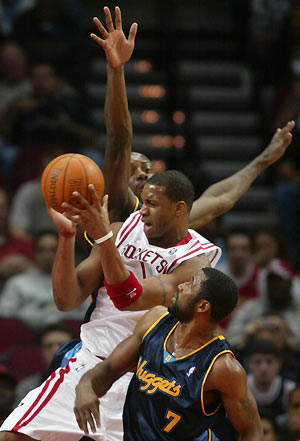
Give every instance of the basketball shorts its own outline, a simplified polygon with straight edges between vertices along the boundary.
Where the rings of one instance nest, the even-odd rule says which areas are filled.
[[[66,366],[53,372],[41,386],[29,392],[16,408],[2,424],[0,431],[14,431],[22,433],[40,441],[78,441],[84,434],[78,426],[73,409],[75,400],[75,388],[83,374],[100,362],[99,358],[82,348],[74,357],[70,358]],[[123,434],[122,413],[128,386],[133,374],[127,373],[113,384],[110,390],[100,400],[100,412],[101,426],[95,434],[88,435],[98,441],[123,441]]]

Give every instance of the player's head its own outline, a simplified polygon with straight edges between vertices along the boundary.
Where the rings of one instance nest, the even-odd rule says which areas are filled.
[[[143,204],[140,212],[143,221],[145,225],[144,230],[150,239],[158,240],[166,236],[168,233],[176,231],[182,233],[182,228],[187,228],[188,216],[194,197],[194,193],[193,186],[189,179],[182,173],[174,170],[171,170],[159,173],[152,176],[145,185],[142,192],[142,200]]]
[[[132,152],[131,157],[131,171],[129,183],[129,186],[136,196],[140,198],[142,190],[146,181],[154,174],[151,161],[147,157],[140,153]]]
[[[191,321],[197,315],[199,318],[199,313],[209,313],[209,319],[211,322],[218,323],[225,317],[231,313],[237,304],[238,298],[238,288],[234,281],[229,276],[218,270],[210,267],[206,267],[201,269],[197,275],[193,276],[190,281],[183,283],[178,286],[178,290],[169,307],[169,312],[175,316],[183,323]]]

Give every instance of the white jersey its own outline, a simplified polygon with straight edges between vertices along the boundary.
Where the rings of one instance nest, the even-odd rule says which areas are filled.
[[[133,272],[138,280],[171,272],[186,260],[204,253],[208,256],[212,266],[216,265],[221,255],[221,249],[210,242],[193,230],[188,230],[188,235],[176,245],[168,248],[159,247],[150,244],[144,230],[144,226],[140,214],[136,211],[123,224],[117,235],[115,243],[128,270]],[[119,343],[132,334],[137,321],[147,311],[121,311],[116,308],[107,294],[106,287],[101,287],[98,292],[97,304],[89,322],[81,326],[81,339],[85,348],[96,355],[106,358]]]

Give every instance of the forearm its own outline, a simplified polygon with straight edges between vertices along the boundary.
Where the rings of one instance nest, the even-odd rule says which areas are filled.
[[[59,236],[59,242],[52,272],[52,279],[54,300],[59,310],[65,311],[73,309],[80,305],[82,302],[81,289],[77,277],[75,267],[75,253],[74,249],[75,245],[75,237],[65,237]]]
[[[104,112],[106,128],[106,133],[109,140],[116,141],[111,143],[110,148],[115,151],[113,153],[120,155],[120,149],[121,151],[121,155],[128,152],[128,147],[131,151],[132,131],[132,125],[128,105],[125,80],[124,71],[124,67],[122,66],[118,68],[112,68],[108,63],[107,68],[107,88]]]
[[[79,383],[76,388],[76,394],[80,390],[85,391],[86,387],[92,389],[98,398],[102,397],[110,388],[114,381],[114,376],[109,368],[109,364],[107,360],[102,361],[104,362],[99,362],[96,366],[85,373],[82,377]]]
[[[114,285],[119,284],[123,282],[128,278],[130,274],[128,270],[125,266],[119,253],[114,243],[114,239],[113,237],[108,240],[102,243],[98,246],[105,282],[110,285]]]
[[[217,198],[221,198],[221,204],[220,209],[223,212],[229,210],[235,203],[249,188],[252,183],[256,178],[259,174],[266,166],[262,152],[262,154],[258,156],[246,166],[230,177],[223,180],[213,185],[206,190],[203,194],[203,196],[211,196]]]
[[[240,433],[240,436],[239,441],[263,441],[263,435],[262,431],[260,427],[252,427],[254,428],[250,431],[245,432],[247,433]]]

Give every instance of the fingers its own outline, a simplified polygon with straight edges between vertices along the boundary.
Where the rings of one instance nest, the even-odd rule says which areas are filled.
[[[104,11],[106,18],[106,23],[108,31],[108,32],[112,32],[114,31],[114,27],[110,11],[108,7],[106,6],[104,7]]]
[[[88,186],[88,190],[92,197],[93,202],[93,206],[94,204],[98,204],[100,203],[100,199],[97,193],[93,184],[89,184]]]
[[[115,17],[116,29],[118,30],[122,30],[122,18],[120,9],[117,5],[115,8]]]
[[[135,38],[137,33],[138,24],[137,23],[133,23],[130,28],[128,39],[129,43],[133,43],[135,42]]]
[[[105,28],[102,24],[100,20],[96,17],[95,18],[94,16],[93,21],[95,24],[98,30],[105,40],[107,38],[109,34]]]
[[[100,420],[99,405],[96,404],[91,410],[83,410],[79,411],[76,407],[74,407],[74,411],[77,423],[80,429],[87,435],[89,434],[88,424],[89,424],[92,432],[95,433],[97,432],[97,426],[99,429],[100,425]]]

